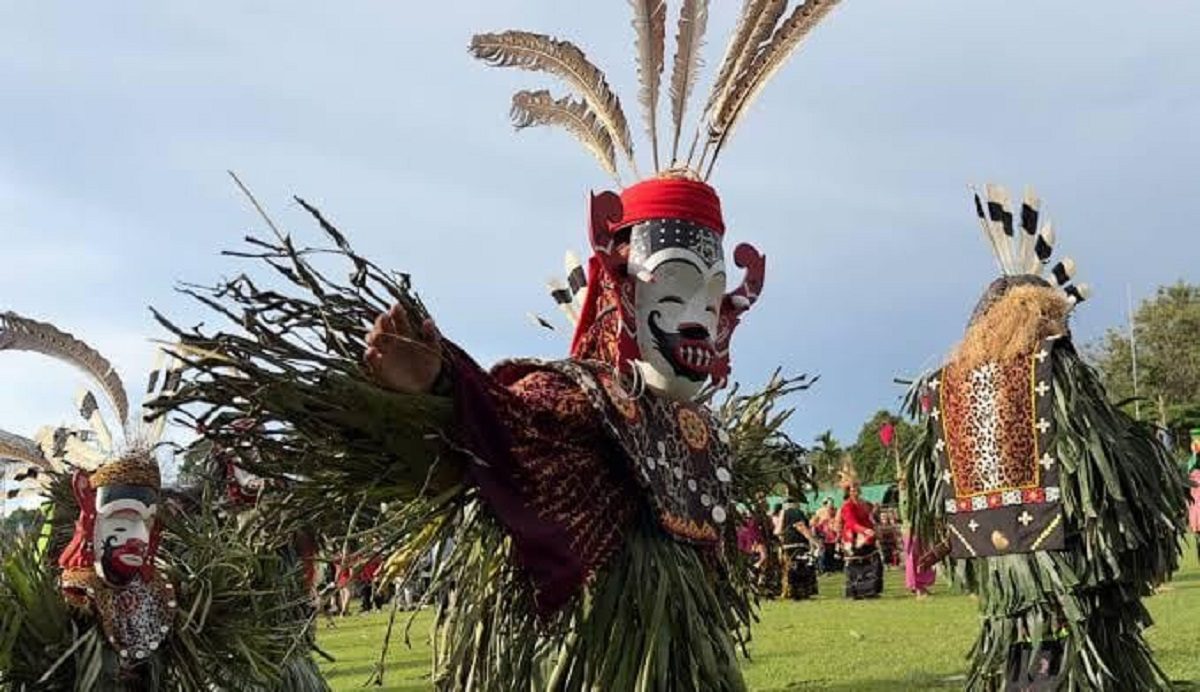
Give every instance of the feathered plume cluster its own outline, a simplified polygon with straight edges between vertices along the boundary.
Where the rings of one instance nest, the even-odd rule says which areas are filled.
[[[41,494],[43,487],[41,481],[47,477],[45,472],[53,470],[53,465],[36,442],[0,429],[0,476],[5,482],[0,489],[4,494],[4,500],[21,499]]]
[[[577,255],[573,252],[567,250],[564,260],[565,279],[557,276],[547,279],[546,286],[549,296],[566,318],[572,329],[578,325],[583,307],[588,283],[587,274]],[[550,331],[556,331],[555,325],[545,318],[535,313],[529,313],[530,323]]]
[[[852,458],[848,453],[842,457],[840,468],[838,472],[838,486],[844,489],[848,489],[852,486],[860,484],[859,476]]]
[[[803,0],[789,9],[789,0],[744,0],[737,24],[721,62],[686,157],[681,157],[680,142],[688,102],[703,64],[701,55],[708,21],[708,0],[681,0],[675,32],[675,51],[668,91],[672,128],[670,157],[665,166],[660,156],[658,111],[666,56],[665,45],[668,11],[666,0],[629,0],[634,12],[635,52],[639,82],[638,98],[651,147],[654,172],[708,180],[720,152],[748,107],[806,37],[840,0]],[[634,157],[629,126],[618,97],[611,89],[603,72],[573,43],[530,32],[508,31],[501,33],[475,35],[469,48],[473,56],[491,65],[550,73],[565,82],[578,98],[555,98],[546,91],[521,91],[513,96],[512,119],[518,130],[533,125],[553,125],[567,129],[599,160],[603,168],[620,184],[617,151],[621,153],[636,179],[640,177]]]
[[[984,192],[986,202],[977,190],[972,188],[976,213],[984,234],[988,241],[1004,276],[1041,276],[1052,260],[1055,238],[1052,222],[1047,221],[1039,226],[1041,201],[1032,187],[1026,186],[1021,204],[1019,218],[1014,216],[1010,194],[1005,187],[994,184],[986,184]],[[1075,263],[1069,256],[1051,266],[1049,274],[1073,305],[1085,301],[1091,294],[1090,287],[1083,283],[1072,283],[1076,272]]]
[[[0,430],[0,460],[6,459],[25,464],[36,466],[47,470],[51,468],[51,464],[38,444],[24,437]]]
[[[60,428],[42,430],[36,441],[0,431],[0,457],[16,458],[47,470],[62,471],[66,465],[91,471],[114,456],[118,448],[112,430],[118,431],[125,447],[157,444],[167,421],[160,415],[136,421],[130,420],[128,396],[124,384],[110,362],[90,345],[50,324],[30,319],[10,312],[0,314],[0,351],[23,351],[39,353],[69,364],[81,370],[97,385],[114,417],[111,425],[94,392],[86,388],[79,391],[76,402],[80,415],[90,426],[89,432]],[[178,385],[182,362],[160,350],[149,378],[146,395],[147,401],[173,391]]]
[[[124,421],[128,414],[128,401],[123,384],[111,363],[98,352],[82,341],[58,329],[53,325],[25,318],[11,312],[0,314],[0,350],[26,351],[39,353],[65,362],[81,370],[95,381],[104,391],[120,419]]]

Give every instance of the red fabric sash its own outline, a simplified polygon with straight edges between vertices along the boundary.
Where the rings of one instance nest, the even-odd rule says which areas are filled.
[[[693,222],[723,235],[725,228],[721,211],[720,201],[714,189],[703,182],[685,179],[657,178],[643,181],[627,188],[621,194],[623,212],[620,225],[624,227],[652,219],[681,219]]]

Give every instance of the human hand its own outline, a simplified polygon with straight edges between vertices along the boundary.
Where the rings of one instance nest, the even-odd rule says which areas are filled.
[[[431,390],[442,368],[442,359],[440,347],[440,335],[431,319],[427,319],[421,326],[419,334],[414,333],[406,310],[399,303],[389,310],[379,315],[366,339],[367,349],[364,355],[365,364],[376,383],[385,388],[404,393],[425,393]]]

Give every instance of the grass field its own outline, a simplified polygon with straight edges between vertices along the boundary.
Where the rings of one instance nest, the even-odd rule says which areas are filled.
[[[950,594],[942,586],[930,600],[916,601],[903,591],[903,572],[888,570],[886,596],[876,601],[849,602],[840,598],[841,575],[821,578],[821,596],[811,602],[767,602],[755,631],[750,660],[743,664],[748,683],[753,690],[827,689],[848,691],[960,689],[967,651],[976,633],[975,604],[965,596]],[[1171,677],[1187,689],[1200,689],[1200,570],[1192,547],[1185,556],[1185,568],[1148,604],[1157,624],[1148,633],[1159,661]],[[385,615],[353,616],[321,625],[320,644],[338,660],[323,667],[334,690],[359,688],[370,676],[378,659],[387,619]],[[401,613],[387,664],[383,690],[410,691],[430,689],[427,634],[432,616],[423,611],[412,626],[412,648],[404,646],[402,628],[407,619]]]

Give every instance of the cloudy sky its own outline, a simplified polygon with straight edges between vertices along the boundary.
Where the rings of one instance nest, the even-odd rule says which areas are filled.
[[[514,134],[506,119],[509,94],[519,88],[561,87],[535,74],[490,70],[466,55],[473,32],[523,27],[572,39],[603,67],[636,120],[634,62],[625,1],[459,0],[452,2],[213,2],[4,3],[0,55],[0,308],[56,322],[111,355],[132,390],[139,390],[152,356],[150,304],[190,324],[200,314],[172,289],[177,280],[211,281],[238,268],[217,253],[261,226],[224,174],[236,169],[279,221],[297,236],[314,238],[312,224],[289,200],[296,193],[316,203],[368,254],[386,266],[411,271],[445,331],[486,363],[510,355],[561,355],[567,337],[532,328],[525,317],[532,309],[556,318],[542,288],[567,248],[585,249],[585,193],[609,184],[595,163],[564,134],[545,130]],[[819,387],[798,398],[793,434],[802,441],[827,428],[851,438],[872,410],[895,407],[901,393],[891,380],[933,365],[957,338],[972,304],[995,270],[973,218],[966,187],[971,182],[1033,183],[1096,298],[1077,315],[1076,336],[1088,341],[1123,319],[1127,286],[1135,300],[1176,279],[1200,280],[1196,175],[1200,158],[1200,4],[1190,0],[1068,2],[1064,0],[846,0],[753,106],[712,178],[723,196],[731,242],[752,241],[770,258],[764,298],[743,324],[735,344],[735,376],[757,384],[774,368],[821,374]],[[0,427],[29,435],[41,424],[71,420],[77,373],[34,356],[6,353],[0,360]],[[740,2],[714,1],[707,55],[716,63]]]

